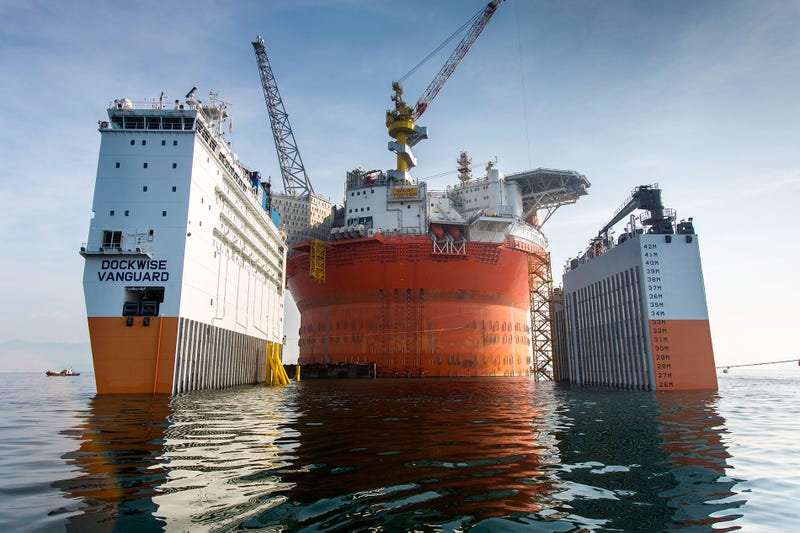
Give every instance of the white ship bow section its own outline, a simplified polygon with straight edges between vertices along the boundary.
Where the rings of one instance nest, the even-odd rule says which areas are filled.
[[[178,389],[215,387],[221,384],[194,382],[192,362],[207,357],[227,357],[216,353],[228,341],[230,348],[254,342],[282,343],[286,248],[285,239],[270,214],[267,194],[258,174],[243,167],[221,133],[221,122],[226,116],[224,106],[217,106],[213,98],[210,106],[191,101],[166,108],[162,103],[134,104],[127,100],[115,101],[108,111],[109,120],[100,122],[101,143],[89,236],[80,253],[85,257],[84,287],[96,372],[102,372],[104,358],[114,355],[100,353],[118,337],[131,338],[137,330],[160,318],[176,320],[177,339],[164,338],[164,331],[158,333],[156,361],[175,359],[175,377],[184,383]],[[112,334],[101,320],[108,319],[114,331],[121,322],[128,329]]]

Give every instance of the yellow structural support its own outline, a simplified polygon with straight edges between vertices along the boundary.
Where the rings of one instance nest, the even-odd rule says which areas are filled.
[[[298,382],[300,381],[301,371],[301,365],[298,363],[295,368],[295,381]]]
[[[281,345],[269,343],[266,349],[267,351],[267,369],[268,377],[267,384],[272,386],[279,385],[288,385],[290,382],[279,355]]]
[[[325,242],[318,239],[312,239],[310,242],[310,254],[309,275],[311,279],[323,283],[325,282],[325,261],[326,257]]]

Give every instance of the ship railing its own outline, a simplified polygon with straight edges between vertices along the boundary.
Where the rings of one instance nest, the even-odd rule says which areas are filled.
[[[127,255],[142,256],[146,256],[152,259],[153,252],[151,244],[138,244],[133,247],[117,245],[118,244],[108,245],[94,245],[84,242],[81,246],[79,251],[80,255],[85,256]]]
[[[378,185],[382,185],[388,183],[388,178],[386,174],[379,170],[367,170],[358,168],[351,171],[347,172],[346,179],[346,190],[362,188],[367,186]]]
[[[633,188],[630,193],[627,199],[614,211],[613,216],[615,216],[619,213],[629,205],[633,199],[635,194],[642,188],[659,189],[659,184],[657,181],[646,186],[638,186]]]
[[[514,210],[513,206],[509,205],[502,204],[497,206],[497,215],[501,217],[514,217]]]
[[[652,212],[647,210],[640,213],[638,217],[639,223],[644,226],[648,224],[653,217]],[[677,211],[673,208],[663,208],[663,216],[673,222],[677,219]]]
[[[182,103],[178,101],[166,101],[166,99],[155,99],[149,100],[146,98],[141,101],[133,101],[129,99],[118,99],[109,102],[108,109],[131,110],[143,110],[147,109],[158,110],[167,110],[172,109],[177,110],[196,109],[200,109],[202,105],[197,101],[188,100]]]
[[[197,131],[200,137],[211,151],[217,157],[227,179],[239,189],[247,196],[249,202],[253,204],[259,204],[258,195],[259,186],[252,181],[248,184],[252,172],[240,164],[235,153],[229,149],[222,147],[217,151],[218,145],[214,138],[204,126],[199,122],[197,122]],[[247,175],[249,177],[243,178],[240,172]],[[261,216],[266,216],[262,211]]]
[[[587,263],[609,251],[617,245],[612,239],[605,241],[598,239],[593,239],[584,252],[573,258],[568,259],[564,267],[565,272],[568,272],[577,268],[581,265]]]
[[[450,197],[449,193],[445,191],[435,190],[430,190],[429,189],[428,194],[431,198],[442,198],[446,199]]]
[[[509,239],[514,239],[518,241],[527,241],[543,249],[547,249],[549,245],[548,239],[539,231],[532,227],[523,224],[517,223],[510,228],[508,235]]]
[[[118,113],[110,115],[110,120],[106,121],[104,120],[98,121],[98,126],[100,130],[135,130],[164,131],[190,131],[194,129],[195,125],[195,120],[193,116],[184,116],[180,115],[168,116],[157,114]]]
[[[415,235],[422,235],[421,229],[417,227],[400,227],[402,228],[380,229],[375,230],[386,236],[393,236],[400,235],[404,236]]]

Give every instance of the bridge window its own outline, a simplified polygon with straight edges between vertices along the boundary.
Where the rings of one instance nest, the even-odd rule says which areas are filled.
[[[105,230],[103,233],[103,248],[121,248],[122,231],[115,231]]]

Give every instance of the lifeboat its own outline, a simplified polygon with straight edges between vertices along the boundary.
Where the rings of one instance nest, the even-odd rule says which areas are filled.
[[[459,227],[455,226],[448,226],[447,229],[448,234],[455,240],[459,240],[461,237],[461,230]]]

